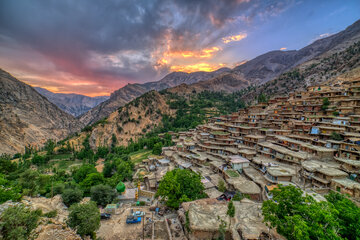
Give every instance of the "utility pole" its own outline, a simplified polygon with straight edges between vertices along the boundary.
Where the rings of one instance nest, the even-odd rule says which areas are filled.
[[[143,233],[143,240],[145,239],[144,236],[144,224],[145,220],[145,216],[144,214],[143,221],[143,230],[142,228],[143,232],[142,235]]]

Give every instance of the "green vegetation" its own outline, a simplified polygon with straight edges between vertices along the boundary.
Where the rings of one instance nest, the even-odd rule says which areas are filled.
[[[83,197],[83,192],[79,189],[75,188],[73,189],[69,188],[71,189],[66,189],[62,194],[62,200],[65,205],[69,207],[70,206],[75,203],[77,203],[81,201]]]
[[[239,177],[239,173],[234,170],[230,169],[229,169],[225,171],[229,176],[235,178],[235,177]]]
[[[343,139],[343,138],[340,134],[336,132],[332,132],[331,135],[331,139],[338,141],[342,141]]]
[[[206,197],[206,194],[204,192],[204,187],[201,181],[201,176],[196,173],[186,169],[176,169],[166,173],[162,180],[160,182],[156,196],[161,196],[167,206],[177,209],[181,203],[198,199]]]
[[[218,183],[218,190],[221,192],[225,192],[226,190],[225,182],[221,179],[220,179]]]
[[[99,184],[101,185],[97,185],[91,188],[91,200],[104,207],[115,199],[116,195],[115,189],[107,185],[105,185]]]
[[[76,204],[71,206],[69,215],[67,223],[69,227],[73,228],[82,238],[89,235],[92,239],[96,239],[96,231],[100,226],[100,212],[95,203],[91,201],[83,204]]]
[[[29,239],[31,232],[37,227],[39,219],[42,214],[40,210],[33,211],[23,205],[19,205],[10,207],[3,211],[0,217],[0,233],[1,239],[7,240],[24,239]]]
[[[303,192],[299,189],[293,186],[280,186],[271,191],[273,195],[273,200],[263,202],[262,211],[264,216],[264,220],[271,228],[276,228],[278,232],[290,240],[323,239],[360,239],[360,209],[352,202],[344,196],[337,193],[331,193],[325,197],[328,201],[317,202],[309,195],[303,197]]]
[[[230,227],[231,225],[231,219],[234,218],[235,214],[235,207],[232,200],[228,203],[228,206],[227,213],[225,213],[229,216],[230,220]]]
[[[330,104],[330,102],[328,98],[326,97],[327,98],[323,98],[323,103],[321,107],[322,110],[325,111],[327,110]]]

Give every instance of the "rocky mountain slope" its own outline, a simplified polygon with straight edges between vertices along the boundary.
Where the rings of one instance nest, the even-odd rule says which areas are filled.
[[[30,86],[16,79],[8,73],[0,69],[0,153],[10,153],[23,152],[26,145],[39,146],[48,139],[53,139],[58,140],[65,137],[70,133],[77,131],[82,127],[79,121],[69,114],[62,111],[57,106],[50,102],[36,91]]]
[[[135,140],[138,137],[143,135],[161,123],[163,114],[171,116],[175,114],[175,110],[171,110],[167,102],[166,96],[160,94],[156,91],[150,91],[135,99],[112,113],[106,118],[97,122],[89,127],[85,128],[80,134],[69,140],[76,150],[81,144],[84,139],[88,134],[91,147],[94,148],[100,146],[110,146],[113,140],[113,134],[116,138],[116,144],[126,146],[131,139]]]
[[[229,68],[222,68],[218,70],[213,72],[193,72],[195,73],[176,72],[170,73],[160,80],[156,82],[150,82],[142,84],[129,84],[122,88],[112,93],[109,99],[81,116],[79,118],[82,123],[86,125],[88,124],[92,124],[101,119],[107,116],[115,110],[120,107],[146,92],[153,90],[160,90],[170,88],[184,83],[186,84],[190,84],[194,83],[214,77],[225,72],[231,71]]]
[[[263,93],[269,96],[278,95],[285,95],[296,90],[303,90],[307,87],[327,82],[332,82],[337,81],[339,76],[344,76],[347,74],[357,74],[357,70],[360,66],[360,39],[359,41],[340,51],[334,51],[331,55],[329,51],[318,57],[306,62],[270,81],[253,89],[242,96],[243,99],[247,101],[253,101],[259,94]]]
[[[224,92],[229,93],[241,90],[251,85],[251,82],[245,79],[240,75],[233,73],[223,73],[213,78],[208,80],[202,81],[192,84],[182,84],[178,86],[168,89],[168,91],[180,95],[195,93],[205,91]]]
[[[80,121],[85,124],[91,124],[105,117],[118,108],[133,99],[150,90],[160,90],[184,84],[195,84],[190,88],[196,90],[204,89],[212,91],[225,91],[230,92],[238,90],[249,85],[260,85],[274,79],[284,73],[302,64],[320,56],[329,55],[342,51],[347,48],[352,44],[360,40],[360,20],[359,20],[344,30],[329,37],[318,40],[307,46],[299,50],[287,51],[272,51],[259,56],[233,69],[223,68],[217,71],[208,73],[204,72],[187,73],[179,72],[170,73],[158,82],[154,82],[142,84],[130,84],[114,92],[108,100],[81,116]],[[183,86],[179,89],[185,90],[187,88]],[[203,82],[210,79],[210,82]],[[240,82],[235,82],[236,78]],[[202,82],[197,85],[196,82]]]
[[[76,117],[88,111],[101,103],[105,101],[110,98],[107,96],[103,96],[91,97],[83,95],[77,94],[54,93],[43,88],[37,87],[33,88],[42,95],[46,97],[49,101],[53,103],[61,109],[66,112]]]

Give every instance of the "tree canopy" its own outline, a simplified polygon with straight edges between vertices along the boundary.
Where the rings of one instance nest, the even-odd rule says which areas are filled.
[[[67,223],[69,227],[73,228],[81,237],[87,236],[91,236],[92,239],[96,239],[96,233],[95,235],[96,230],[100,228],[100,212],[96,205],[96,202],[91,201],[83,204],[75,204],[70,207],[70,211]]]
[[[175,169],[166,173],[163,178],[160,182],[159,187],[157,192],[157,196],[161,196],[165,201],[167,206],[174,208],[178,208],[182,202],[190,201],[206,197],[206,195],[204,192],[204,187],[201,181],[201,176],[196,173],[186,169]]]
[[[37,226],[41,215],[41,211],[33,211],[23,205],[16,205],[8,208],[4,210],[0,217],[0,233],[1,239],[8,240],[13,240],[28,239],[31,233]]]
[[[328,201],[316,202],[314,198],[308,195],[304,196],[300,189],[293,186],[281,186],[272,190],[273,200],[263,201],[262,212],[264,216],[264,220],[271,228],[276,228],[278,232],[290,240],[324,239],[359,239],[360,235],[358,230],[360,227],[360,219],[359,209],[349,200],[338,194],[330,193],[327,197]]]

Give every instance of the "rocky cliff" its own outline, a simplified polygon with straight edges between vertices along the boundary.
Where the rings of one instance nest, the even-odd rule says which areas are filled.
[[[58,140],[64,138],[70,133],[74,132],[80,129],[81,125],[79,121],[69,114],[61,110],[55,105],[41,95],[30,86],[16,79],[8,73],[0,69],[0,153],[10,153],[23,152],[26,145],[40,146],[48,139]]]

